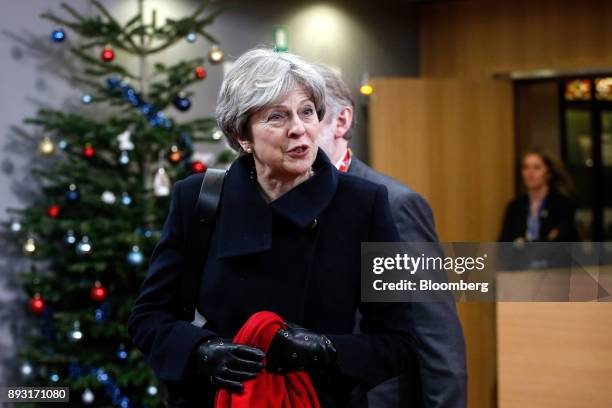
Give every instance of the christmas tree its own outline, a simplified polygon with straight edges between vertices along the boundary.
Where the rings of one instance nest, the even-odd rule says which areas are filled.
[[[203,163],[193,157],[195,143],[219,141],[222,135],[212,117],[185,121],[166,112],[187,111],[191,105],[189,86],[206,78],[207,64],[218,64],[224,58],[217,41],[206,31],[221,11],[206,2],[188,17],[159,23],[154,10],[144,20],[142,0],[135,4],[140,12],[122,24],[100,2],[93,0],[94,16],[84,15],[63,2],[60,13],[48,12],[41,16],[56,27],[50,34],[49,46],[69,49],[70,59],[81,67],[80,73],[69,77],[70,85],[82,91],[81,103],[87,107],[84,113],[42,109],[17,132],[24,140],[38,145],[38,153],[44,157],[32,170],[39,193],[26,208],[9,209],[9,219],[4,223],[17,251],[31,258],[28,269],[20,273],[27,298],[24,303],[30,317],[18,355],[24,385],[71,387],[70,405],[160,407],[161,401],[155,376],[143,359],[142,354],[130,344],[126,324],[132,304],[147,270],[147,263],[167,213],[172,182],[234,158],[227,150],[213,163]],[[211,45],[208,57],[186,60],[170,65],[153,61],[159,54],[181,41],[192,42],[201,37]],[[138,73],[126,66],[130,59],[135,60]]]

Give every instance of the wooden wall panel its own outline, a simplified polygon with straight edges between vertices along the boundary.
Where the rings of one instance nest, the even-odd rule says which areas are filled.
[[[425,196],[432,206],[436,219],[437,230],[442,241],[494,241],[499,231],[502,216],[506,203],[513,195],[513,133],[511,87],[508,82],[429,79],[378,78],[373,80],[375,92],[370,101],[370,153],[372,165],[377,169],[400,180]],[[464,303],[457,305],[466,340],[468,367],[468,395],[470,408],[490,408],[495,406],[496,372],[495,303]]]
[[[576,69],[612,67],[612,48],[607,45],[612,38],[612,2],[603,0],[468,0],[462,1],[437,2],[420,6],[420,72],[422,76],[488,78],[493,74],[516,70],[549,69]]]
[[[377,78],[373,80],[375,92],[370,101],[370,156],[373,166],[384,173],[392,175],[421,193],[428,199],[434,211],[438,233],[442,241],[495,241],[499,232],[505,206],[513,194],[513,149],[512,92],[510,84],[500,81],[475,81]]]

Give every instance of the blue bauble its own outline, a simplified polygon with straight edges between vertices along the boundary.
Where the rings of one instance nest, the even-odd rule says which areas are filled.
[[[61,29],[55,29],[51,34],[51,40],[54,42],[62,42],[64,41],[66,36],[64,31]]]
[[[177,96],[174,100],[173,102],[175,107],[179,110],[183,112],[188,110],[191,106],[191,102],[187,97],[183,97]]]
[[[81,98],[81,102],[86,105],[90,104],[92,101],[92,99],[91,95],[87,94],[84,94]]]
[[[134,107],[139,107],[141,103],[141,101],[137,94],[133,94],[127,98],[129,103]]]
[[[106,384],[109,380],[108,374],[102,369],[98,369],[96,372],[96,376],[98,380],[99,381],[104,384]]]
[[[74,245],[76,242],[76,236],[75,236],[73,231],[71,230],[69,230],[64,238],[64,242],[68,245]]]
[[[122,193],[122,197],[121,200],[123,205],[128,206],[132,203],[132,199],[127,192],[123,192],[125,193]]]
[[[78,191],[69,191],[68,193],[67,191],[66,197],[68,201],[73,202],[78,201],[80,195]]]
[[[76,186],[77,185],[71,184],[68,191],[67,190],[66,197],[67,201],[71,202],[75,202],[79,200],[80,196],[80,194]]]
[[[110,76],[112,77],[107,78],[106,82],[109,90],[113,90],[120,86],[120,82],[121,82],[119,78],[115,76]]]
[[[142,264],[144,260],[144,257],[142,253],[139,249],[138,246],[133,246],[132,249],[127,256],[127,260],[130,265],[137,266]]]
[[[193,32],[189,32],[186,36],[185,39],[190,43],[194,43],[197,39],[197,34]]]
[[[149,119],[149,124],[155,127],[158,127],[163,126],[166,122],[165,114],[163,112],[159,111]]]
[[[154,112],[154,106],[148,103],[144,103],[140,106],[140,110],[143,115],[148,115]]]
[[[128,355],[127,351],[126,351],[123,349],[119,349],[117,352],[117,357],[122,360],[123,360],[127,359]]]
[[[129,156],[127,151],[122,151],[119,158],[119,163],[124,166],[129,164],[130,160]]]
[[[96,321],[102,321],[105,319],[105,315],[106,315],[104,310],[100,308],[99,308],[95,310],[94,314]]]
[[[133,102],[131,101],[138,100],[139,102],[139,98],[136,92],[133,87],[127,86],[126,86],[122,88],[122,90],[123,98],[129,102],[133,104]],[[137,106],[139,105],[134,105]]]

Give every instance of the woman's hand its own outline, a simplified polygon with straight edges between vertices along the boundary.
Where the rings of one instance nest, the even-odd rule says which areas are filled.
[[[323,371],[335,363],[337,351],[331,341],[324,335],[315,333],[291,323],[286,322],[286,329],[280,329],[275,336],[266,355],[266,370],[271,372],[284,373],[295,371]]]
[[[227,340],[221,339],[212,339],[206,341],[199,346],[196,353],[197,367],[198,374],[209,380],[215,387],[225,389],[231,392],[243,392],[243,382],[247,380],[256,378],[258,374],[263,368],[263,360],[266,354],[260,349],[244,345],[233,343]]]

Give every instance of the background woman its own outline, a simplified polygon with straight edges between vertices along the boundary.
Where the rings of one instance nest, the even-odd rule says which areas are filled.
[[[574,221],[575,207],[573,201],[569,198],[573,190],[571,181],[561,162],[555,156],[541,148],[536,147],[526,152],[521,158],[521,175],[526,192],[508,204],[505,215],[501,234],[499,240],[507,242],[518,241],[552,241],[571,242],[579,240]]]

